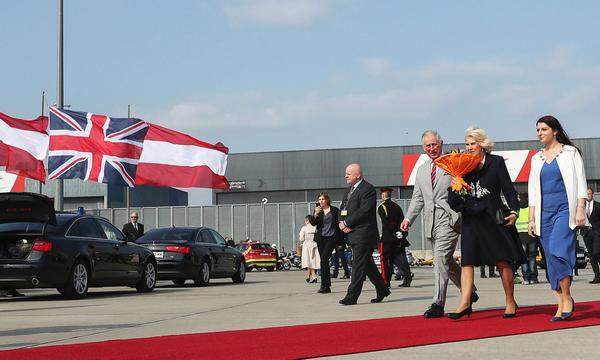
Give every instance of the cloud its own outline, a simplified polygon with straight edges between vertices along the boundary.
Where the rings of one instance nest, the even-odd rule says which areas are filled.
[[[225,13],[228,19],[233,23],[237,23],[252,22],[264,25],[275,26],[303,27],[311,24],[321,18],[326,14],[329,7],[330,1],[326,0],[256,0],[252,1],[240,0],[225,6]]]
[[[443,60],[445,61],[439,61],[417,71],[417,75],[424,79],[433,79],[441,77],[495,77],[516,76],[524,74],[524,69],[519,66],[510,64],[506,64],[499,61],[491,60],[486,60],[470,62],[460,62]]]
[[[391,60],[383,58],[365,58],[361,60],[361,64],[363,69],[368,75],[375,76],[381,76],[392,72],[392,64]]]
[[[234,128],[276,128],[291,127],[308,122],[322,121],[346,123],[362,121],[366,119],[414,119],[427,117],[453,102],[460,93],[459,87],[439,87],[428,85],[419,87],[398,88],[381,91],[323,96],[315,92],[309,93],[302,97],[280,101],[270,101],[258,95],[246,96],[222,96],[211,99],[204,99],[176,104],[150,118],[161,119],[161,124],[181,130],[182,125],[188,130]]]

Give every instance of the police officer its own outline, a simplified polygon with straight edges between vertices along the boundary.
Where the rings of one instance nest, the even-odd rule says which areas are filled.
[[[381,258],[381,267],[384,280],[389,288],[394,265],[398,266],[403,278],[403,282],[399,287],[409,287],[414,276],[411,272],[406,255],[406,248],[411,244],[406,240],[407,232],[400,232],[400,224],[404,218],[403,212],[399,205],[391,200],[391,195],[393,189],[386,187],[380,189],[382,202],[378,207],[378,214],[382,223],[382,233],[379,247]]]

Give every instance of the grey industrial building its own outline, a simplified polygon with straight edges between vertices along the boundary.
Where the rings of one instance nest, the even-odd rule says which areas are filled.
[[[75,180],[64,180],[64,209],[69,210],[76,209],[81,206],[87,209],[118,208],[123,208],[127,207],[126,200],[126,188],[120,186],[116,186],[93,182],[89,182],[73,179]],[[165,188],[146,186],[139,186],[134,188],[130,189],[130,207],[171,206],[184,206],[188,205],[188,196],[187,192],[172,188]],[[42,187],[42,193],[53,198],[55,193],[55,181],[49,179]],[[26,191],[35,192],[39,192],[39,182],[27,178],[26,185]]]
[[[216,205],[258,203],[267,198],[269,203],[300,202],[314,201],[319,191],[327,191],[333,200],[341,200],[345,186],[344,171],[346,165],[353,162],[361,163],[366,180],[377,186],[387,186],[396,189],[394,197],[406,199],[411,197],[412,186],[403,186],[404,169],[402,160],[404,154],[423,153],[421,145],[381,147],[309,150],[247,153],[231,154],[228,159],[227,177],[233,185],[231,190],[215,192],[214,200]],[[589,184],[596,192],[600,190],[600,138],[584,138],[573,140],[582,152]],[[513,141],[497,142],[494,147],[494,151],[513,150],[534,150],[540,147],[539,141]],[[460,149],[464,148],[464,144],[445,144],[444,150]],[[526,183],[516,183],[518,191],[526,191]]]

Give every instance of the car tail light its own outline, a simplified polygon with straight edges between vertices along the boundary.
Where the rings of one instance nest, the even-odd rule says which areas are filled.
[[[52,250],[52,243],[49,241],[45,239],[36,239],[33,245],[31,250],[34,251],[44,252],[48,252]]]
[[[166,246],[166,251],[179,253],[188,254],[190,250],[191,249],[187,246]]]

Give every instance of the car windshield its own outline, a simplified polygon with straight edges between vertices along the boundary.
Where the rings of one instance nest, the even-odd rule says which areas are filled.
[[[251,244],[252,250],[270,250],[272,249],[270,245],[268,244]]]
[[[143,236],[136,240],[137,243],[147,243],[160,241],[165,240],[193,240],[196,230],[197,229],[181,228],[165,228],[163,229],[154,229],[148,232]]]

